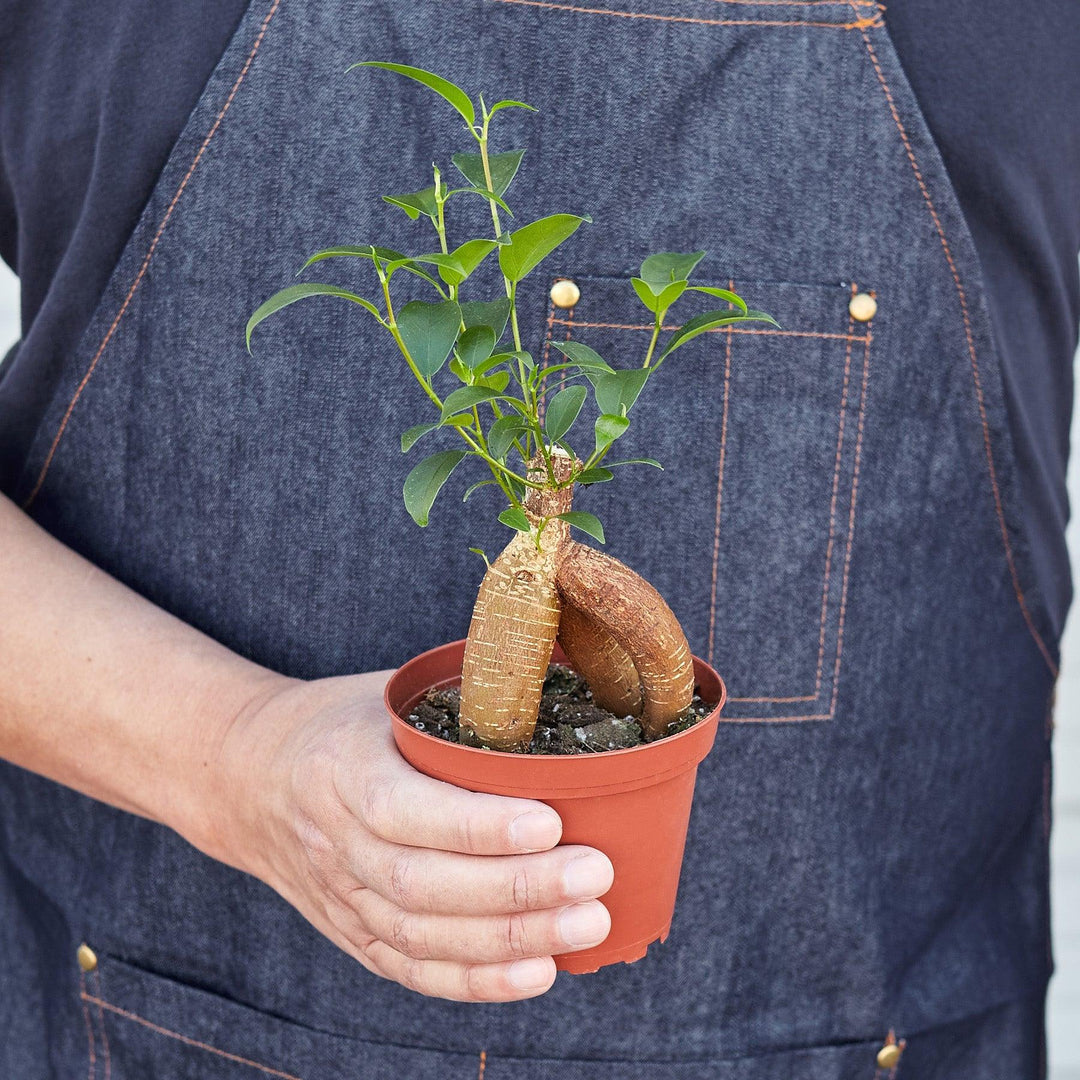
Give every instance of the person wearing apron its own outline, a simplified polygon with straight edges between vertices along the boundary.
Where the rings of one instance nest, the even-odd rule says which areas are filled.
[[[147,598],[258,665],[304,680],[386,669],[464,632],[483,565],[467,548],[497,549],[506,534],[491,514],[445,492],[423,532],[405,514],[398,437],[423,408],[373,319],[320,302],[297,306],[260,329],[253,358],[242,342],[247,316],[320,247],[374,242],[409,251],[424,240],[377,195],[421,187],[432,157],[470,148],[455,116],[426,90],[382,72],[341,73],[360,58],[403,61],[541,110],[503,114],[494,148],[527,150],[513,201],[519,224],[556,209],[594,217],[518,293],[526,349],[552,363],[552,341],[584,340],[618,367],[637,362],[650,324],[627,281],[649,252],[708,250],[703,268],[782,324],[703,334],[650,383],[622,456],[654,456],[667,467],[583,492],[579,504],[604,520],[611,552],[647,577],[673,606],[695,651],[722,672],[730,693],[714,749],[700,768],[672,936],[637,963],[559,979],[545,995],[507,1006],[425,998],[363,969],[263,883],[199,852],[176,833],[5,763],[0,769],[3,1040],[11,1077],[488,1080],[806,1080],[1039,1076],[1043,1068],[1043,998],[1050,971],[1047,884],[1049,722],[1059,630],[1036,583],[998,352],[972,237],[876,2],[812,0],[476,0],[305,4],[252,0],[174,147],[79,345],[68,358],[9,495],[44,529]],[[315,278],[356,287],[361,270],[323,263]],[[551,285],[568,277],[579,294],[568,308]]]

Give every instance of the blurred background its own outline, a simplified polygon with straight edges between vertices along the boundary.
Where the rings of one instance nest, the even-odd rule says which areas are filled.
[[[1080,603],[1069,620],[1065,634],[1056,713],[1052,861],[1053,913],[1057,972],[1051,984],[1049,1015],[1050,1037],[1049,1080],[1080,1080],[1080,1040],[1072,1033],[1080,1027],[1080,614]],[[0,358],[19,335],[18,281],[6,266],[0,261]],[[1080,595],[1080,509],[1068,532],[1073,561],[1073,574]],[[1079,448],[1069,472],[1070,499],[1074,508],[1080,508],[1080,453]],[[1073,424],[1073,446],[1080,448],[1080,409]]]

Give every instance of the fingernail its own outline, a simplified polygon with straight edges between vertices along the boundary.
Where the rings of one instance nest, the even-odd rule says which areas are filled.
[[[549,849],[557,843],[561,834],[561,821],[554,813],[542,811],[529,811],[512,820],[509,830],[510,839],[515,846],[524,851],[536,851]]]
[[[509,969],[508,976],[510,983],[516,988],[522,990],[536,989],[547,986],[551,979],[551,966],[547,961],[541,958],[526,958],[514,962]]]
[[[611,864],[607,857],[597,852],[593,852],[573,859],[564,868],[564,887],[567,895],[577,898],[595,898],[606,892],[612,884],[613,872]]]
[[[599,944],[607,935],[610,928],[610,919],[606,910],[599,902],[594,901],[587,903],[579,904],[563,909],[558,918],[560,935],[567,944],[576,947],[585,947]]]

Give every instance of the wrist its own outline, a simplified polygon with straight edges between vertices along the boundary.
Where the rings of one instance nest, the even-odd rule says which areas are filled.
[[[191,740],[182,768],[183,778],[177,792],[168,824],[206,855],[260,877],[249,856],[252,846],[245,837],[260,813],[255,802],[265,784],[272,744],[277,737],[271,725],[259,722],[270,710],[270,704],[302,683],[297,680],[245,662],[244,669],[232,674],[223,684],[209,689],[199,710],[198,737]]]

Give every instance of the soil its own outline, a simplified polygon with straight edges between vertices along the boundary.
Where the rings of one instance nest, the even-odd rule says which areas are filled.
[[[619,717],[595,705],[587,682],[569,667],[561,664],[550,664],[544,684],[536,730],[527,752],[538,754],[583,754],[635,747],[645,741],[639,724],[632,716]],[[429,691],[408,716],[408,721],[419,730],[451,742],[459,742],[460,691],[456,688]],[[714,708],[695,694],[691,706],[668,727],[664,737],[684,731],[709,714]]]

